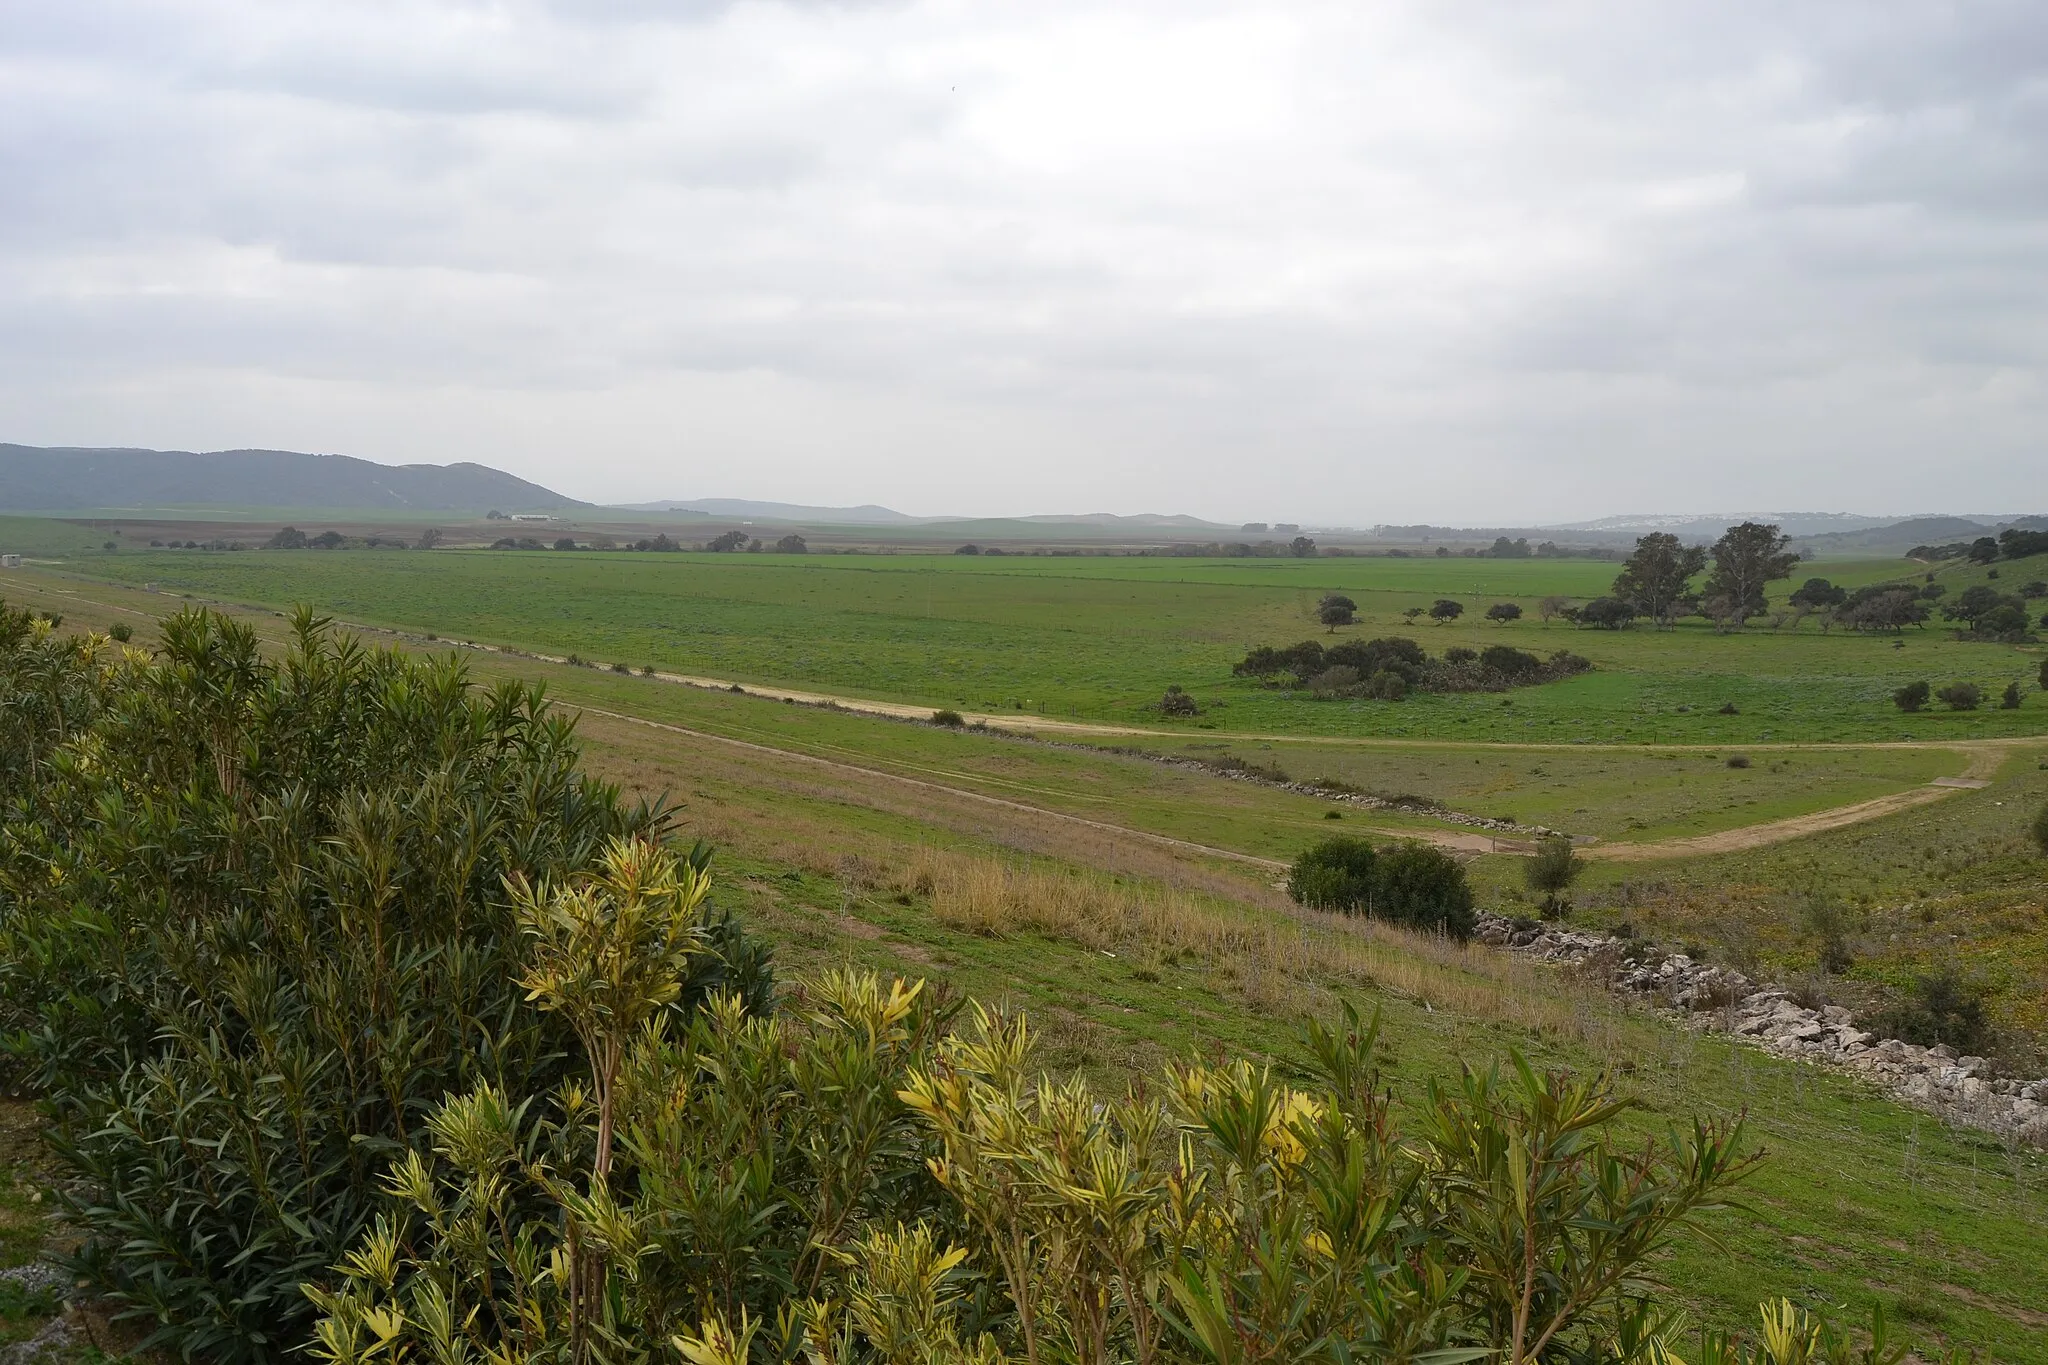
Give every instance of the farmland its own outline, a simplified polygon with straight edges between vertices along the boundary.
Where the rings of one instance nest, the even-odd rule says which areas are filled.
[[[1197,560],[1127,557],[817,556],[379,551],[119,554],[76,562],[91,574],[229,602],[308,603],[342,618],[633,665],[932,706],[1029,712],[1157,727],[1156,702],[1168,686],[1185,687],[1205,709],[1181,727],[1247,733],[1507,742],[1704,744],[1973,738],[2048,732],[2048,696],[2029,686],[2020,709],[1899,714],[1890,691],[1916,679],[1975,681],[1995,697],[2008,681],[2031,680],[2041,657],[2032,648],[1957,642],[1935,626],[1894,637],[1763,624],[1726,636],[1695,620],[1669,630],[1596,631],[1535,619],[1543,597],[1587,599],[1605,591],[1615,566],[1587,561],[1440,559]],[[1414,696],[1400,703],[1311,700],[1230,676],[1250,646],[1399,633],[1418,638],[1430,651],[1505,643],[1540,655],[1566,648],[1593,661],[1594,670],[1570,680],[1507,692]],[[1333,637],[1312,623],[1316,598],[1334,590],[1355,598],[1361,623]],[[1901,577],[1896,560],[1825,565],[1837,583],[1853,585]],[[1444,627],[1403,617],[1443,596],[1463,601],[1467,614]],[[1479,619],[1494,601],[1520,604],[1524,618],[1502,626]],[[1936,572],[1956,592],[1983,570],[1956,565]]]

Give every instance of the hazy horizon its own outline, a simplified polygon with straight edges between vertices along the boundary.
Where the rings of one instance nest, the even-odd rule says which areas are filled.
[[[0,439],[41,445],[336,450],[382,463],[478,461],[595,503],[724,496],[824,506],[876,503],[916,516],[1032,515],[1065,509],[1350,525],[1553,525],[1686,507],[1821,507],[1880,517],[1934,499],[2038,511],[2048,416],[2048,12],[2025,4],[1404,5],[789,3],[224,4],[87,0],[14,9],[0,37],[0,159],[12,200],[0,230]]]

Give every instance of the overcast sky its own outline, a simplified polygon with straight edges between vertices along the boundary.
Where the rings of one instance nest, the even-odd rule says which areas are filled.
[[[476,4],[0,0],[0,441],[339,451],[386,462],[480,460],[597,501],[724,495],[816,503],[881,502],[914,513],[1161,511],[1317,523],[1550,521],[1635,511],[2048,509],[2048,4],[2015,3],[1207,3],[720,4],[617,0]]]

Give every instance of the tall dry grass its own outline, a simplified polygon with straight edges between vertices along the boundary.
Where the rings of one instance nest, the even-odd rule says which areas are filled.
[[[892,878],[895,888],[929,899],[935,917],[950,928],[989,937],[1035,934],[1136,958],[1199,959],[1231,978],[1254,1006],[1292,1011],[1314,1003],[1302,988],[1361,987],[1394,993],[1438,1010],[1580,1040],[1612,1025],[1594,1023],[1594,1005],[1608,1002],[1585,984],[1502,953],[1418,934],[1371,920],[1298,909],[1284,914],[1153,883],[1134,883],[1088,871],[925,846],[914,850]]]

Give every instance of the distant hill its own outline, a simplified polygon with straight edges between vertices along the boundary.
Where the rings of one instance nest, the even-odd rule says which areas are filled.
[[[50,511],[92,508],[155,508],[189,506],[536,512],[589,506],[498,470],[476,463],[384,465],[348,456],[269,450],[198,452],[116,448],[46,448],[0,443],[0,511]]]
[[[690,500],[661,500],[643,503],[615,505],[617,510],[682,513],[695,512],[718,518],[738,518],[815,524],[878,525],[912,524],[923,520],[873,504],[850,507],[825,507],[728,498],[705,498]]]
[[[967,526],[995,523],[1016,524],[1021,531],[1030,527],[1069,526],[1107,530],[1182,529],[1236,533],[1239,528],[1184,515],[1140,514],[1126,516],[1104,513],[1078,514],[1042,514],[993,519],[956,516],[916,517],[874,504],[845,507],[829,507],[727,498],[701,498],[618,505],[617,510],[686,514],[693,512],[724,519],[738,518],[799,524],[917,527]]]

